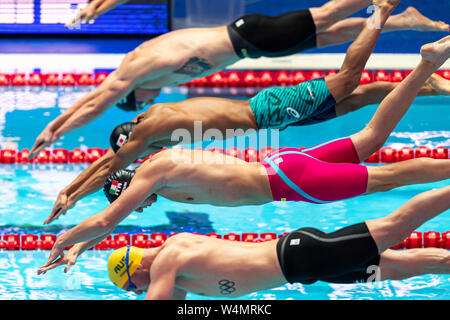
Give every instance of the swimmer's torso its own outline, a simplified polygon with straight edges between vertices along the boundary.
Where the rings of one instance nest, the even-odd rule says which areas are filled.
[[[163,184],[154,193],[173,201],[196,204],[207,204],[219,206],[259,205],[273,201],[272,195],[265,168],[260,163],[250,163],[228,156],[213,152],[196,150],[178,149],[173,149],[160,152],[151,161],[155,161],[155,169],[163,172]]]
[[[162,64],[167,67],[167,72],[156,77],[151,74],[139,84],[139,88],[151,89],[161,88],[167,86],[172,86],[188,82],[195,78],[207,76],[212,74],[239,60],[234,51],[226,27],[220,27],[216,28],[205,28],[177,30],[146,42],[140,46],[134,51],[138,58],[148,59],[148,64],[159,58]]]
[[[182,234],[173,239],[173,244],[167,241],[167,250],[171,248],[178,251],[181,266],[176,279],[176,286],[185,290],[201,295],[220,297],[236,297],[252,292],[281,286],[286,282],[281,271],[276,252],[276,241],[270,241],[262,243],[248,243],[218,240],[207,237],[189,234]]]
[[[194,98],[175,103],[167,103],[154,105],[145,112],[137,116],[134,121],[139,123],[139,128],[143,127],[138,133],[148,137],[149,147],[156,146],[162,147],[171,146],[179,143],[188,144],[195,142],[207,140],[223,140],[229,138],[228,136],[247,135],[254,133],[257,128],[255,118],[249,104],[248,100],[234,100],[218,98]],[[185,136],[177,133],[181,129],[189,131],[189,136]],[[157,131],[157,137],[154,136]]]

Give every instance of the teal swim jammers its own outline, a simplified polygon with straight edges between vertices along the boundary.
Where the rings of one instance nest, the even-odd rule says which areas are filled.
[[[265,89],[250,99],[250,105],[255,116],[257,124],[259,129],[276,129],[283,130],[288,126],[292,125],[296,126],[312,124],[328,120],[336,117],[336,113],[335,108],[336,102],[327,87],[324,78],[313,79],[291,87],[276,87]]]

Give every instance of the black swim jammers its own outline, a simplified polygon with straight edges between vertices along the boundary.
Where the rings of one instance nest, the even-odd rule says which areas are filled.
[[[275,17],[271,17],[258,14],[248,14],[238,19],[228,26],[228,31],[235,51],[240,58],[258,58],[263,56],[268,57],[279,57],[294,54],[312,48],[316,48],[316,28],[311,14],[309,10],[299,10],[286,13]]]
[[[370,233],[365,223],[359,223],[328,234],[313,228],[302,228],[286,235],[277,242],[277,254],[283,274],[288,282],[293,283],[311,284],[317,281],[322,281],[332,283],[345,283],[368,282],[373,281],[377,274],[380,258],[377,246]]]

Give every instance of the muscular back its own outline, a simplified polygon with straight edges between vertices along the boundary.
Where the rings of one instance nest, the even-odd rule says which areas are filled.
[[[142,80],[139,86],[140,88],[149,89],[161,88],[165,86],[170,86],[188,82],[194,78],[206,76],[224,68],[229,65],[239,60],[233,49],[226,27],[220,27],[216,28],[193,28],[174,31],[151,40],[144,43],[137,48],[133,52],[135,60],[141,60],[143,65],[158,65],[164,68],[166,72],[161,73],[156,77],[150,72],[147,77]]]
[[[272,241],[260,243],[246,243],[217,239],[191,234],[180,234],[169,239],[165,244],[163,250],[173,251],[176,257],[176,262],[179,266],[175,283],[176,287],[201,295],[221,297],[237,297],[252,292],[280,286],[286,282],[281,272],[276,252],[276,241]]]
[[[161,151],[150,162],[145,164],[142,169],[136,171],[136,175],[141,175],[140,171],[147,167],[153,172],[157,172],[161,176],[158,189],[153,192],[168,199],[178,202],[224,206],[259,205],[273,201],[268,178],[264,166],[258,163],[248,163],[238,159],[213,152],[197,150],[177,149]]]
[[[227,138],[227,130],[232,129],[236,135],[253,133],[247,130],[257,130],[257,127],[254,115],[250,107],[248,100],[235,100],[220,98],[194,98],[175,103],[169,103],[157,104],[136,118],[138,125],[135,130],[137,133],[132,135],[131,139],[141,138],[145,136],[146,144],[163,147],[181,143],[189,144],[194,142],[213,139],[219,140]],[[183,133],[188,133],[187,137]]]

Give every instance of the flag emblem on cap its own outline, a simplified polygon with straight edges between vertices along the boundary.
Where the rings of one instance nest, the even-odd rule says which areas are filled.
[[[115,196],[120,195],[121,192],[125,191],[126,187],[127,189],[128,183],[126,182],[122,183],[114,180],[111,185],[109,192],[110,194],[115,195]]]
[[[127,136],[123,134],[120,134],[116,143],[117,146],[122,147],[127,141]]]
[[[113,195],[117,195],[120,191],[122,184],[117,181],[113,181],[110,188],[109,193]]]

